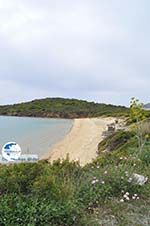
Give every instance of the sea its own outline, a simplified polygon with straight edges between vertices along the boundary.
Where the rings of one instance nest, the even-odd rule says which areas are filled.
[[[22,154],[37,154],[40,158],[48,152],[53,146],[55,144],[65,137],[65,135],[67,135],[71,129],[73,125],[73,120],[67,119],[58,119],[38,118],[18,117],[0,116],[0,153],[4,144],[8,142],[15,142],[19,144],[22,150]]]

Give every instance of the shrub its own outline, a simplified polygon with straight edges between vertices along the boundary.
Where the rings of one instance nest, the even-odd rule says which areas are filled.
[[[118,131],[109,136],[105,139],[99,143],[98,148],[98,154],[101,154],[102,151],[113,151],[119,149],[121,147],[134,137],[134,132],[126,131]]]

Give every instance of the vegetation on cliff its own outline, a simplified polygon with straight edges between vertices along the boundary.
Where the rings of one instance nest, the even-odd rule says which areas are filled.
[[[150,184],[149,180],[142,186],[131,181],[132,175],[136,173],[150,179],[150,173],[149,169],[150,165],[150,153],[149,155],[150,140],[148,137],[141,153],[138,149],[138,141],[135,131],[128,132],[118,131],[99,144],[99,155],[91,164],[87,164],[85,167],[81,167],[78,162],[69,162],[69,158],[61,162],[56,160],[52,165],[46,161],[42,161],[32,164],[13,164],[0,166],[0,226],[23,226],[25,225],[32,226],[101,226],[117,225],[123,226],[138,225],[142,226],[149,225],[150,209]],[[145,127],[147,134],[150,134],[150,127],[149,124]],[[143,134],[145,133],[144,129]]]
[[[58,160],[51,164],[45,161],[40,161],[37,163],[0,165],[0,226],[7,226],[70,226],[128,226],[132,225],[141,226],[149,226],[150,221],[150,169],[150,121],[144,118],[144,121],[137,121],[136,124],[131,124],[127,131],[118,131],[107,137],[99,144],[99,150],[98,157],[91,163],[83,167],[77,162],[69,162],[69,158],[61,162]],[[136,173],[146,181],[142,185],[136,182],[133,177]],[[136,109],[132,108],[133,115],[138,119],[139,114]],[[141,129],[139,134],[139,128]]]
[[[11,105],[0,106],[0,115],[24,116],[39,117],[43,117],[64,118],[72,118],[91,117],[95,117],[104,115],[107,116],[114,116],[127,115],[129,111],[126,107],[102,104],[80,100],[75,99],[53,98],[48,98],[44,99],[36,100],[29,102]]]
[[[22,226],[26,225],[33,226],[96,226],[122,225],[124,226],[135,225],[149,225],[150,209],[150,185],[149,181],[142,186],[130,182],[130,178],[134,172],[150,178],[150,173],[149,168],[150,164],[149,149],[149,144],[147,143],[142,153],[137,155],[136,148],[137,144],[121,150],[115,150],[102,154],[92,163],[87,165],[82,169],[78,163],[70,163],[68,159],[62,162],[57,161],[52,165],[46,162],[42,162],[31,164],[4,165],[0,167],[0,226]]]

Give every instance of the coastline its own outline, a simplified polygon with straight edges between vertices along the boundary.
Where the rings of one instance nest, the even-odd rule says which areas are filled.
[[[69,133],[60,141],[50,148],[50,149],[47,154],[46,154],[41,158],[47,160],[52,163],[54,160],[61,159],[66,159],[67,156],[69,156],[70,161],[79,161],[82,166],[86,164],[91,162],[97,155],[97,149],[99,142],[103,139],[102,134],[105,129],[106,131],[107,124],[109,124],[115,121],[115,118],[111,117],[101,117],[97,118],[90,118],[74,119],[74,122],[72,127]]]
[[[64,138],[70,131],[73,125],[73,120],[60,119],[44,118],[19,117],[13,116],[0,116],[0,130],[1,134],[0,141],[0,148],[2,149],[3,145],[7,143],[8,142],[13,141],[19,144],[21,148],[22,152],[22,154],[36,154],[39,156],[39,160],[45,154],[46,154],[49,149],[55,144]]]

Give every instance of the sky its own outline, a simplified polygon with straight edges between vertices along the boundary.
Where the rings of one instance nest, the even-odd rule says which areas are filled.
[[[0,105],[21,102],[39,98],[52,97],[56,97],[75,98],[98,102],[109,103],[119,105],[128,105],[131,97],[135,96],[143,102],[150,102],[150,30],[150,0],[75,0],[0,0]]]

